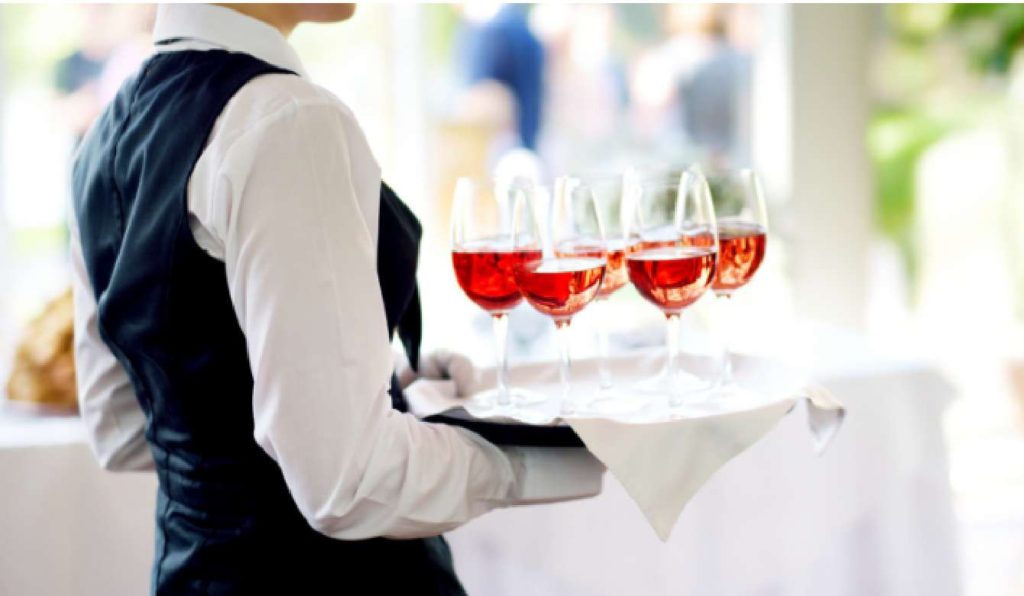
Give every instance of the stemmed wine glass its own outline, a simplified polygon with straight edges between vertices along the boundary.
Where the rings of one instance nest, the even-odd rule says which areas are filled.
[[[641,389],[668,395],[670,407],[683,405],[688,395],[692,396],[711,388],[711,384],[684,370],[680,361],[680,316],[683,310],[698,300],[710,286],[715,274],[718,245],[718,234],[714,210],[707,182],[699,172],[691,168],[677,178],[670,174],[650,174],[635,176],[632,183],[636,186],[633,221],[637,231],[634,249],[626,258],[629,278],[642,296],[661,310],[667,319],[667,362],[662,374],[642,385]]]
[[[710,172],[707,178],[711,189],[718,220],[720,250],[716,274],[712,284],[712,289],[719,304],[727,302],[734,292],[748,283],[760,266],[765,256],[768,225],[763,188],[757,174],[748,168],[733,172]],[[734,385],[729,333],[726,333],[726,340],[722,342],[721,363],[717,383],[720,388],[727,388]],[[732,326],[726,321],[726,326]]]
[[[571,198],[575,181],[563,177],[556,180],[550,223],[550,235],[542,256],[522,262],[516,269],[515,278],[521,292],[531,306],[554,321],[560,349],[561,414],[576,414],[584,405],[572,394],[570,375],[570,326],[572,318],[596,297],[605,274],[604,238],[597,212],[592,201],[588,203],[573,202]],[[598,257],[582,255],[559,256],[554,249],[572,233],[567,221],[568,213],[578,209],[589,212],[595,223],[593,234],[585,240],[602,253]],[[532,237],[535,226],[529,217],[516,216],[516,233]]]
[[[507,337],[508,333],[508,313],[521,302],[522,296],[516,284],[515,271],[521,263],[539,260],[542,255],[539,235],[529,229],[516,234],[514,222],[515,215],[526,211],[531,213],[535,187],[528,179],[519,177],[504,177],[481,181],[463,177],[458,179],[454,194],[451,233],[452,261],[458,283],[468,297],[492,316],[497,365],[496,388],[473,395],[472,399],[478,406],[507,408],[539,400],[539,395],[519,388],[511,389],[508,385]]]
[[[606,264],[605,275],[593,306],[598,311],[598,368],[599,392],[592,405],[604,404],[606,408],[611,406],[613,382],[609,362],[608,316],[605,305],[608,298],[625,285],[628,280],[626,257],[632,246],[628,224],[632,210],[626,175],[588,175],[577,177],[566,177],[563,183],[566,193],[559,216],[559,239],[554,247],[556,255],[562,257],[584,256],[603,259]],[[603,231],[604,243],[599,239]]]

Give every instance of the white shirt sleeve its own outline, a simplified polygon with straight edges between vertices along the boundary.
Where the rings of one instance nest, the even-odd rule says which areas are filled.
[[[221,170],[211,188],[211,201],[224,201],[210,235],[222,242],[229,291],[247,343],[254,381],[253,407],[255,440],[280,466],[289,489],[304,517],[319,531],[335,538],[358,539],[379,536],[406,538],[441,533],[495,507],[551,497],[550,474],[521,449],[506,453],[467,430],[426,423],[392,409],[386,391],[394,365],[376,269],[376,234],[368,226],[354,187],[345,111],[338,105],[325,104],[289,104],[245,131],[225,152]],[[546,487],[548,494],[527,495],[533,484]]]
[[[467,430],[423,423],[391,409],[386,391],[393,365],[376,270],[376,205],[379,181],[376,166],[352,117],[337,103],[269,108],[259,102],[266,89],[247,93],[243,88],[242,132],[216,130],[189,183],[189,209],[193,235],[202,248],[225,264],[231,298],[247,341],[254,380],[253,409],[256,441],[279,463],[293,498],[314,529],[336,538],[353,539],[375,536],[412,537],[440,533],[494,507],[582,498],[599,493],[603,468],[585,449],[497,448]],[[153,470],[154,463],[144,436],[146,421],[127,374],[100,336],[96,301],[82,255],[79,232],[72,209],[70,250],[75,310],[75,355],[80,407],[91,448],[102,465],[109,470]]]
[[[128,375],[102,339],[98,327],[97,306],[92,286],[85,267],[74,210],[70,209],[69,223],[71,232],[70,253],[74,307],[74,346],[79,406],[81,415],[87,430],[87,439],[94,454],[102,466],[109,470],[153,470],[154,463],[144,435],[145,417],[136,397]]]

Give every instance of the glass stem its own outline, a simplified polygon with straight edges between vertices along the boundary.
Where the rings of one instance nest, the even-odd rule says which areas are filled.
[[[560,362],[559,373],[562,391],[561,400],[561,409],[564,414],[570,414],[575,412],[575,405],[570,398],[571,376],[570,343],[571,343],[570,326],[570,320],[559,320],[555,322],[560,352]]]
[[[721,350],[721,361],[718,382],[719,387],[732,385],[734,382],[731,349],[730,351],[732,341],[731,324],[728,311],[731,300],[731,294],[722,294],[718,296],[719,309],[718,307],[719,323],[722,335]]]
[[[666,365],[665,374],[669,384],[669,405],[674,407],[682,404],[682,391],[680,375],[681,370],[680,357],[680,339],[681,319],[679,313],[667,313],[666,337],[668,358]]]
[[[493,333],[495,342],[495,353],[497,365],[496,371],[497,381],[497,406],[509,406],[511,402],[507,381],[508,371],[507,346],[508,324],[508,313],[499,313],[492,316]]]
[[[598,334],[598,372],[600,389],[605,390],[612,388],[612,379],[609,361],[610,354],[608,322],[609,320],[606,303],[604,299],[597,299],[594,304],[598,318],[597,332]]]

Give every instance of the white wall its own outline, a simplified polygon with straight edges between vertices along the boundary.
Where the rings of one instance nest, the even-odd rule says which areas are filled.
[[[753,140],[755,165],[764,172],[769,193],[774,195],[775,231],[789,242],[786,266],[792,282],[795,312],[857,330],[863,326],[867,283],[867,255],[872,229],[872,182],[865,141],[870,105],[867,72],[876,7],[855,5],[764,6],[762,23],[764,46],[760,48],[754,74],[754,105]]]
[[[11,336],[13,326],[6,315],[9,310],[4,302],[8,301],[10,272],[13,266],[10,256],[10,235],[5,215],[6,211],[3,180],[5,180],[4,163],[4,112],[7,84],[7,74],[5,49],[4,44],[0,43],[0,380],[6,380],[12,355],[11,342],[6,340]],[[0,8],[0,31],[4,28],[4,11]]]

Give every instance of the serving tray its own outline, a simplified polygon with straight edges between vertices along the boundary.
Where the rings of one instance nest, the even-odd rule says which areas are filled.
[[[522,423],[504,422],[475,418],[463,409],[455,409],[424,418],[428,422],[434,422],[463,427],[480,435],[488,441],[497,445],[514,446],[559,447],[584,447],[583,443],[571,427],[563,423],[548,425],[531,425]]]

